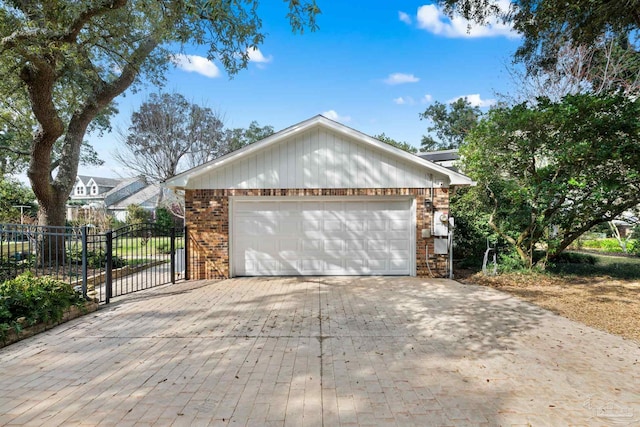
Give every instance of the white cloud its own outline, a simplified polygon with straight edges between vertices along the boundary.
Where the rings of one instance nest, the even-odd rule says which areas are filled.
[[[490,37],[502,36],[510,38],[516,38],[520,36],[514,31],[510,23],[503,23],[498,19],[494,17],[489,18],[486,25],[481,25],[468,21],[458,14],[456,14],[451,19],[444,13],[442,8],[432,4],[420,6],[418,9],[416,18],[418,27],[437,35],[453,38],[467,38]],[[510,0],[496,0],[496,4],[503,10],[507,10],[510,4]]]
[[[401,97],[395,98],[393,100],[394,103],[398,105],[415,105],[415,101],[413,97],[409,96],[407,96]]]
[[[335,110],[330,110],[323,112],[322,115],[327,118],[335,121],[344,122],[348,122],[352,119],[351,118],[350,116],[342,116],[338,114]]]
[[[432,95],[428,94],[426,94],[422,97],[421,101],[424,103],[430,103],[433,99]]]
[[[413,24],[412,23],[412,20],[410,16],[406,13],[402,11],[399,11],[398,14],[399,20],[409,25]]]
[[[201,56],[195,55],[175,54],[173,57],[173,61],[176,66],[181,69],[188,72],[195,72],[210,78],[215,78],[220,76],[220,70],[213,62],[206,58]]]
[[[407,83],[414,83],[419,81],[420,79],[416,77],[412,74],[396,73],[391,73],[384,81],[385,83],[391,85],[395,85]]]
[[[479,94],[470,94],[468,95],[459,96],[450,100],[446,102],[450,104],[462,98],[466,98],[469,103],[474,107],[490,107],[496,104],[496,99],[488,99],[482,100]]]
[[[270,55],[266,57],[263,54],[258,48],[251,48],[251,47],[247,49],[247,53],[249,57],[249,61],[254,63],[263,64],[268,63],[272,61],[273,57]]]

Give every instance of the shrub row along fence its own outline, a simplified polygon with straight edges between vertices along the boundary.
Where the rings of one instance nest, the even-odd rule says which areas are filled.
[[[0,224],[0,283],[28,271],[37,276],[49,276],[69,283],[82,292],[84,296],[108,304],[113,297],[189,278],[189,258],[184,244],[185,228],[163,227],[153,223],[141,223],[101,232],[90,226],[74,227],[62,227],[13,224]]]

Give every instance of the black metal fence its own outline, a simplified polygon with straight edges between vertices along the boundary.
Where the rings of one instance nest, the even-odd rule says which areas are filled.
[[[146,223],[126,226],[118,229],[100,233],[94,227],[60,227],[14,224],[0,224],[0,283],[27,271],[37,276],[50,276],[72,284],[86,296],[107,304],[112,297],[188,278],[188,263],[184,242],[185,228],[167,227]]]

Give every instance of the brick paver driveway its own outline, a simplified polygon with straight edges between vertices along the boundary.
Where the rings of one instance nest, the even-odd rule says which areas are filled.
[[[123,299],[97,312],[0,351],[0,425],[153,425],[314,426],[415,425],[419,426],[572,425],[640,425],[640,350],[638,345],[554,315],[496,291],[445,280],[374,278],[301,278],[239,279],[217,282],[196,282],[160,288]]]

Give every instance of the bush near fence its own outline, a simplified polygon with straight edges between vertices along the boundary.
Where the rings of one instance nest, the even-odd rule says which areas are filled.
[[[60,321],[67,310],[72,306],[83,307],[86,301],[82,294],[74,289],[70,284],[48,277],[36,277],[28,271],[13,279],[5,281],[0,284],[0,341],[5,341],[8,333],[12,330],[19,334],[23,328],[39,324],[46,324]]]

